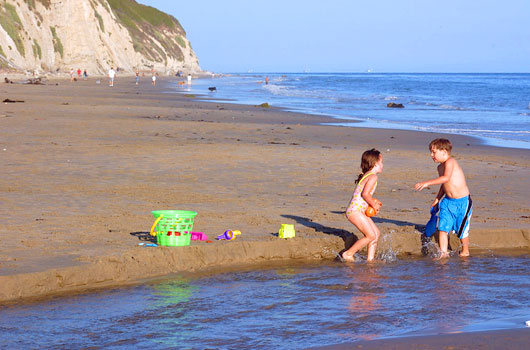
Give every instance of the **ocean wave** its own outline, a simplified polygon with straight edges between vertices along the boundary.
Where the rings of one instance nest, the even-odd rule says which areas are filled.
[[[388,96],[383,99],[389,101],[397,100],[399,98],[395,96]]]
[[[471,133],[494,134],[517,135],[530,135],[530,131],[522,130],[509,130],[487,129],[480,129],[458,128],[444,128],[437,126],[415,126],[416,130],[429,131],[443,132],[452,133]]]
[[[458,110],[467,110],[461,107],[449,105],[443,104],[439,106],[439,107],[443,109]]]

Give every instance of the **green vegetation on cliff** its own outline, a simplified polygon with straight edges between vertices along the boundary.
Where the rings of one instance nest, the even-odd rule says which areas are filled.
[[[180,61],[184,60],[181,47],[186,47],[185,43],[181,36],[186,34],[179,22],[174,17],[149,6],[142,5],[133,0],[106,0],[114,13],[121,23],[129,32],[133,40],[133,45],[134,49],[149,58],[161,62],[167,60],[166,54]],[[153,38],[160,43],[164,50],[153,42]],[[168,36],[168,32],[172,32],[173,36]]]
[[[50,30],[52,34],[53,38],[54,51],[59,53],[62,59],[63,55],[63,47],[62,43],[60,39],[57,35],[55,27],[51,26],[50,25]]]
[[[95,16],[97,19],[98,20],[101,31],[105,31],[104,23],[103,19],[99,13],[94,9],[94,12]]]
[[[49,9],[51,4],[51,0],[24,0],[24,2],[28,4],[29,8],[34,9],[36,8],[36,1],[41,3],[45,8]]]
[[[135,23],[141,25],[143,21],[157,27],[166,27],[170,29],[175,29],[184,32],[179,22],[174,17],[149,6],[139,4],[132,0],[107,0],[111,8],[114,12],[127,27],[131,26],[136,27]]]
[[[14,42],[19,52],[22,56],[25,56],[25,50],[23,40],[21,36],[21,33],[23,30],[22,24],[14,6],[5,2],[4,1],[3,7],[4,8],[0,7],[0,24],[11,38]]]
[[[32,48],[33,49],[34,57],[39,57],[37,58],[42,59],[42,51],[40,46],[36,40],[34,38]]]

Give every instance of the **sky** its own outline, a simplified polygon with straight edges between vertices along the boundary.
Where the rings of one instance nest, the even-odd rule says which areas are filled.
[[[530,72],[530,0],[264,0],[137,0],[137,2],[154,7],[177,18],[185,30],[203,70],[222,73],[235,72],[364,72],[369,70],[376,72]]]

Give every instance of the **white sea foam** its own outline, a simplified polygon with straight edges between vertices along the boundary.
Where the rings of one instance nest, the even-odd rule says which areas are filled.
[[[461,107],[455,106],[442,104],[442,105],[438,106],[441,108],[444,109],[461,110],[465,110]]]

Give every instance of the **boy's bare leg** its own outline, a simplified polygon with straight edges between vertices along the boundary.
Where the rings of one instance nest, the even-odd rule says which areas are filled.
[[[466,238],[461,239],[462,249],[459,255],[461,257],[466,257],[470,255],[469,250],[469,237],[464,237]]]
[[[448,233],[443,231],[439,231],[439,241],[440,251],[440,255],[437,259],[441,259],[449,257],[448,250],[447,252],[448,246]]]

